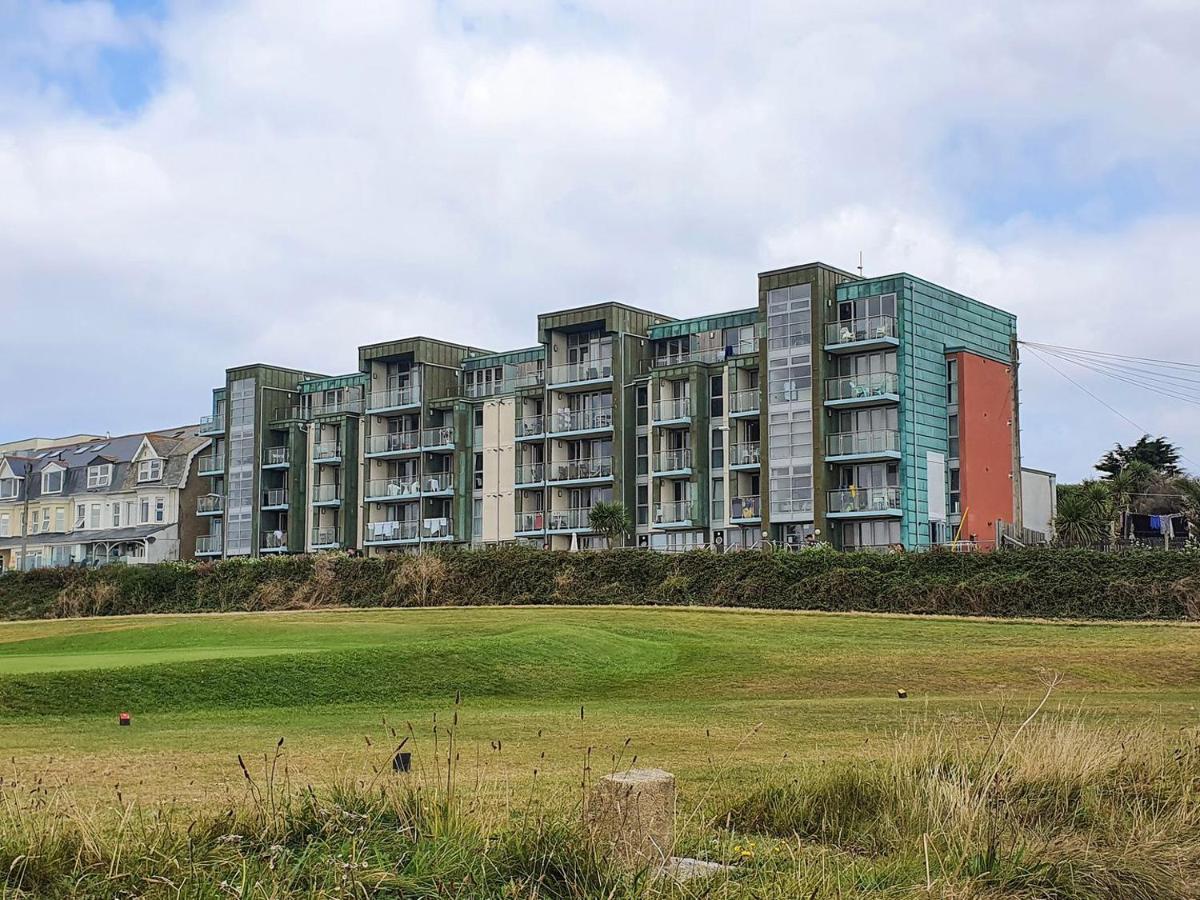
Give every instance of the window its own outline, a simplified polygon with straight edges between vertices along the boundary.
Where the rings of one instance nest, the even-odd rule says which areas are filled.
[[[636,390],[637,425],[645,425],[648,423],[648,390],[646,386],[638,386]]]
[[[649,501],[648,500],[648,487],[645,485],[638,485],[636,489],[636,522],[639,526],[648,524]]]
[[[648,438],[645,436],[638,436],[636,443],[636,472],[639,476],[648,474]]]
[[[142,482],[157,481],[161,479],[162,475],[162,460],[156,458],[143,460],[139,464],[137,481]]]
[[[137,505],[135,501],[127,501],[125,505],[123,520],[129,527],[135,523]]]
[[[165,498],[156,496],[154,506],[154,521],[157,523],[161,523],[165,522]]]
[[[961,488],[960,469],[956,466],[949,468],[949,509],[948,511],[950,515],[957,515],[961,513]]]
[[[948,458],[952,460],[959,459],[960,455],[959,418],[957,414],[953,414],[948,417]]]
[[[42,509],[41,527],[40,530],[44,533],[50,531],[50,521],[51,511],[49,507],[47,507]]]
[[[718,375],[710,377],[710,416],[719,418],[724,416],[723,376]]]
[[[75,520],[74,527],[78,529],[85,527],[86,519],[86,506],[83,504],[77,504],[76,507]]]
[[[113,503],[111,508],[112,520],[112,527],[121,527],[121,503]]]
[[[100,464],[102,465],[89,466],[87,470],[87,487],[91,489],[109,486],[111,484],[112,464]]]
[[[99,529],[101,526],[101,505],[97,503],[90,506],[89,529]]]
[[[725,432],[721,429],[712,429],[710,440],[711,446],[711,469],[716,470],[724,469],[724,440]]]
[[[30,512],[27,522],[26,531],[29,534],[36,534],[37,532],[38,519],[36,510]]]
[[[140,502],[140,515],[139,522],[142,524],[148,523],[150,519],[150,502],[149,498],[143,498]]]
[[[950,404],[958,404],[958,363],[957,359],[952,358],[947,360],[947,402]]]
[[[58,469],[54,469],[42,472],[42,493],[46,494],[61,493],[63,484],[63,471]]]
[[[61,506],[60,506],[55,509],[54,530],[59,533],[64,533],[66,529],[65,522],[66,508]]]
[[[711,501],[711,518],[714,523],[720,523],[724,521],[725,505],[725,483],[723,478],[715,478],[712,480]]]
[[[20,479],[14,477],[0,479],[0,499],[12,499],[17,497],[19,488]]]
[[[10,536],[11,518],[9,513],[2,513],[0,516],[0,537],[5,537]]]

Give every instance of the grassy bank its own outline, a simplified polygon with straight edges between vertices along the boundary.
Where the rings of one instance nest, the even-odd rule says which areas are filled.
[[[884,758],[803,764],[765,776],[751,789],[722,777],[734,763],[727,755],[713,760],[719,778],[705,786],[682,782],[674,853],[727,864],[728,868],[710,879],[682,884],[621,867],[585,830],[583,806],[594,778],[633,762],[624,754],[608,766],[581,752],[574,788],[549,790],[545,785],[482,798],[477,763],[462,754],[453,715],[443,725],[438,745],[403,730],[375,754],[373,767],[320,791],[296,783],[286,745],[243,770],[240,795],[223,809],[203,813],[118,802],[115,809],[93,813],[39,784],[6,781],[0,788],[0,862],[7,896],[102,898],[117,897],[560,897],[896,898],[909,897],[1177,900],[1194,897],[1200,867],[1200,734],[1141,728],[1103,736],[1075,720],[1043,719],[1021,726],[1024,711],[1009,724],[989,724],[978,742],[942,730],[913,731]],[[395,775],[388,764],[395,745],[407,739],[417,755],[413,774]]]

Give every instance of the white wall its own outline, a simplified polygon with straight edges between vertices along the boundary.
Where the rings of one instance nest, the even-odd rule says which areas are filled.
[[[1044,533],[1049,537],[1053,535],[1053,521],[1056,514],[1056,476],[1052,473],[1022,468],[1021,473],[1021,487],[1024,527]]]

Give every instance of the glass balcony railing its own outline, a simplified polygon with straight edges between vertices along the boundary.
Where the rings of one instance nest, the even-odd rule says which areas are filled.
[[[574,509],[551,511],[546,514],[547,529],[551,531],[562,531],[588,528],[590,521],[590,508],[578,508]]]
[[[224,503],[224,497],[219,495],[213,495],[208,495],[197,497],[197,514],[202,515],[211,515],[223,513]]]
[[[734,443],[730,447],[729,462],[730,466],[758,466],[761,460],[760,453],[760,441]]]
[[[396,453],[417,450],[420,446],[420,431],[413,430],[371,435],[367,438],[366,453],[373,454]]]
[[[757,495],[747,495],[745,496],[735,496],[731,498],[731,521],[738,521],[755,520],[761,518],[761,498]]]
[[[421,540],[453,540],[453,536],[449,517],[425,518],[421,524]]]
[[[340,545],[340,529],[336,526],[314,526],[311,533],[312,545],[315,548],[323,548],[334,547]]]
[[[453,449],[455,439],[455,429],[451,424],[425,429],[422,432],[421,444],[424,449],[443,448]]]
[[[375,412],[404,407],[419,405],[421,401],[421,394],[419,385],[411,383],[394,386],[371,392],[368,396],[366,406],[367,412]]]
[[[653,405],[653,420],[657,422],[683,420],[689,420],[693,413],[693,405],[691,397],[684,397],[665,400],[655,401]]]
[[[224,471],[224,454],[203,454],[198,459],[198,472],[201,476],[220,474]]]
[[[876,315],[830,323],[826,327],[825,344],[830,345],[839,344],[843,345],[896,338],[897,334],[895,317],[890,315]]]
[[[711,348],[707,349],[686,350],[681,352],[656,355],[651,362],[653,368],[663,368],[690,362],[698,362],[706,364],[721,363],[727,356],[725,348]]]
[[[567,409],[556,411],[551,418],[551,433],[557,433],[596,430],[606,430],[612,428],[612,408],[599,408],[572,411]]]
[[[547,513],[543,511],[534,511],[530,512],[519,512],[515,514],[515,521],[514,525],[516,533],[539,532],[545,531],[547,518]]]
[[[420,486],[419,479],[415,476],[401,476],[369,480],[366,487],[366,501],[418,499],[420,493]]]
[[[364,543],[368,544],[405,541],[417,541],[419,533],[419,523],[415,521],[392,521],[369,522],[364,524]]]
[[[364,410],[364,399],[359,397],[320,402],[314,401],[311,407],[312,416],[348,414],[361,414]]]
[[[899,432],[895,430],[880,430],[876,431],[836,433],[827,436],[827,455],[832,456],[871,454],[889,452],[899,452]]]
[[[312,487],[312,502],[315,504],[329,504],[341,502],[342,497],[341,484],[331,483],[326,484],[317,484]]]
[[[541,415],[533,415],[519,418],[516,423],[516,435],[517,439],[540,436],[545,433],[545,418]]]
[[[654,524],[659,525],[683,524],[692,522],[695,518],[695,504],[690,500],[664,502],[656,504],[654,510]]]
[[[210,534],[208,535],[200,535],[196,539],[195,551],[197,555],[206,555],[221,554],[223,546],[221,534]]]
[[[261,532],[260,549],[265,550],[277,550],[286,549],[287,545],[287,537],[286,532],[279,530]]]
[[[288,490],[283,488],[264,490],[262,506],[265,508],[275,508],[286,507],[288,504]]]
[[[440,471],[426,472],[422,478],[420,486],[422,494],[437,494],[452,493],[454,488],[454,478],[452,472],[444,470]]]
[[[549,386],[591,381],[610,380],[612,376],[612,358],[597,358],[574,363],[563,364],[550,367],[548,371],[548,382]]]
[[[608,478],[612,476],[612,457],[593,457],[552,463],[550,467],[549,480],[553,482],[579,480],[587,480]]]
[[[264,466],[283,466],[288,465],[290,459],[288,446],[267,447],[264,452],[263,463]]]
[[[827,492],[827,510],[831,513],[872,512],[881,512],[900,509],[900,491],[898,487],[851,487]]]
[[[223,415],[218,416],[212,415],[201,417],[198,431],[199,435],[211,435],[224,433],[225,429],[225,420]]]
[[[759,412],[760,406],[760,391],[758,387],[731,391],[729,395],[729,411],[733,414],[754,414]]]
[[[545,479],[545,463],[532,463],[517,466],[515,476],[515,483],[519,485],[522,484],[537,484],[542,483]]]
[[[838,377],[825,379],[825,397],[827,401],[846,400],[868,400],[898,393],[898,376],[894,373],[884,372]]]
[[[658,453],[656,460],[656,472],[662,472],[680,471],[691,469],[693,460],[692,449],[689,447],[664,450]]]
[[[328,440],[315,443],[313,448],[312,457],[314,462],[334,460],[340,459],[342,451],[340,441],[336,440]]]

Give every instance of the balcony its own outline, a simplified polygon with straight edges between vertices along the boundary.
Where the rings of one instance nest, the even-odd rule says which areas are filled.
[[[341,485],[336,483],[331,483],[327,484],[318,484],[313,486],[312,491],[312,505],[325,507],[334,506],[340,506],[342,501],[342,492]]]
[[[545,417],[541,415],[519,417],[516,422],[515,437],[517,441],[526,440],[542,439],[545,435]]]
[[[464,385],[464,396],[474,399],[478,399],[512,393],[517,389],[529,387],[536,387],[544,384],[544,376],[542,372],[516,375],[496,381],[480,383],[468,383]]]
[[[899,342],[895,316],[889,315],[876,315],[830,323],[826,326],[824,350],[831,353],[850,352],[860,352],[865,350],[898,346]]]
[[[342,449],[340,440],[327,440],[314,443],[312,454],[312,461],[317,464],[340,464],[342,460]]]
[[[827,513],[832,518],[868,518],[901,515],[900,500],[900,491],[898,487],[851,487],[827,492]]]
[[[592,481],[611,480],[612,476],[612,457],[594,457],[551,463],[548,481],[556,484],[569,483],[579,483]]]
[[[224,454],[203,454],[198,459],[198,474],[202,476],[222,475],[224,471]]]
[[[360,396],[327,402],[313,402],[311,408],[311,415],[314,417],[352,414],[359,415],[364,411],[364,400]]]
[[[223,513],[224,505],[224,497],[220,495],[210,494],[197,498],[197,503],[196,512],[198,516],[218,516]]]
[[[288,446],[278,446],[265,448],[262,466],[265,469],[279,469],[288,468],[290,463],[290,455]]]
[[[369,522],[364,524],[364,544],[369,546],[417,542],[419,535],[419,523],[415,521],[391,521]]]
[[[275,553],[287,551],[287,535],[285,531],[279,530],[272,531],[262,531],[260,541],[260,552],[268,552]]]
[[[832,407],[846,407],[878,405],[899,402],[898,377],[895,373],[885,372],[838,377],[825,379],[825,405]]]
[[[761,498],[757,495],[747,495],[731,497],[730,518],[730,523],[751,523],[761,521]]]
[[[365,498],[365,502],[392,502],[418,500],[421,493],[419,479],[415,476],[399,476],[383,479],[373,479],[367,482]]]
[[[731,391],[729,395],[729,415],[733,417],[741,417],[758,416],[760,409],[760,391],[758,387],[753,388]]]
[[[196,538],[195,550],[196,556],[211,556],[220,555],[223,549],[222,540],[222,534],[217,534],[201,535]]]
[[[656,454],[654,475],[658,477],[687,476],[692,473],[693,459],[692,449],[688,447],[663,450]]]
[[[372,435],[367,438],[366,451],[366,457],[380,457],[395,456],[420,452],[420,431],[414,430]]]
[[[421,393],[419,384],[408,383],[402,386],[395,386],[369,393],[366,405],[366,412],[373,414],[386,413],[421,406]]]
[[[517,465],[515,473],[515,487],[538,487],[545,484],[545,463],[529,463],[531,464]]]
[[[760,451],[760,442],[754,441],[752,442],[743,442],[732,444],[729,449],[729,468],[735,470],[746,470],[759,469],[761,460]]]
[[[424,519],[421,524],[421,541],[453,541],[454,539],[449,517],[434,517]]]
[[[727,356],[725,348],[713,348],[701,350],[687,350],[682,352],[658,355],[651,360],[651,367],[656,368],[665,368],[690,363],[715,364],[724,362]]]
[[[894,430],[881,430],[875,431],[836,433],[827,435],[826,462],[839,462],[866,461],[878,459],[898,459],[900,455],[899,431]]]
[[[453,473],[447,470],[426,472],[420,483],[420,491],[423,496],[452,496],[454,489],[454,480]]]
[[[261,509],[266,510],[286,510],[288,507],[288,492],[286,488],[276,488],[263,491]]]
[[[656,425],[685,425],[690,423],[693,415],[693,405],[691,397],[684,397],[665,400],[655,401],[652,408],[652,422]]]
[[[519,512],[515,514],[514,532],[519,535],[534,534],[540,534],[545,532],[546,528],[547,514],[543,511],[534,511],[532,512]]]
[[[580,434],[592,431],[607,431],[612,429],[612,412],[611,408],[572,410],[566,409],[560,410],[554,413],[551,419],[551,432],[557,436],[569,434]]]
[[[298,404],[285,404],[272,409],[270,416],[270,424],[275,425],[280,425],[296,421],[302,421],[304,417],[302,407]]]
[[[222,435],[225,430],[225,419],[223,415],[212,415],[202,417],[199,424],[198,435],[203,436]]]
[[[659,527],[691,527],[696,519],[695,504],[692,500],[682,500],[654,504],[654,526]]]
[[[316,526],[312,528],[311,537],[312,549],[316,550],[321,549],[333,549],[341,545],[340,530],[337,526]]]
[[[547,375],[547,384],[552,389],[558,389],[587,386],[612,381],[612,358],[598,358],[549,367]]]
[[[590,529],[590,508],[574,509],[551,511],[546,514],[546,520],[547,530],[551,532],[565,532],[585,530]]]
[[[424,429],[422,433],[421,442],[422,449],[427,451],[440,450],[453,450],[455,442],[455,428],[451,425],[443,425],[437,427]]]

